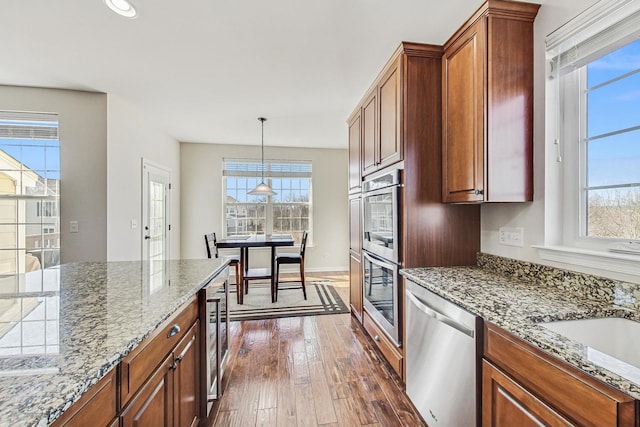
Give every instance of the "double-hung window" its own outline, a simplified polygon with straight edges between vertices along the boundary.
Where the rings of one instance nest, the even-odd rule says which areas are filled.
[[[233,159],[224,158],[223,163],[224,230],[226,236],[260,234],[291,234],[298,243],[304,231],[308,231],[311,239],[312,231],[312,165],[310,161],[265,160],[264,164],[253,160]],[[263,173],[265,181],[277,194],[270,196],[262,196],[247,194],[260,183]]]
[[[576,248],[585,251],[640,253],[640,39],[640,2],[627,0],[602,0],[547,37],[547,55],[550,69],[547,90],[547,107],[548,142],[546,193],[547,210],[555,210],[557,214],[547,214],[547,243]],[[623,267],[614,267],[613,271],[630,272]]]

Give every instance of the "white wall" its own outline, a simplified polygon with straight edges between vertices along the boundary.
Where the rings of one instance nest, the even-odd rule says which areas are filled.
[[[7,86],[0,86],[0,110],[13,110],[53,112],[59,113],[60,127],[61,188],[61,262],[88,261],[105,261],[107,257],[107,229],[106,225],[107,205],[106,189],[107,185],[106,161],[107,147],[107,98],[105,94],[77,91]],[[79,233],[69,233],[69,220],[76,220],[79,224]]]
[[[312,193],[313,209],[313,245],[308,247],[305,259],[305,271],[340,271],[348,269],[348,229],[347,150],[323,149],[306,149],[265,147],[265,158],[270,159],[311,160],[313,170]],[[223,157],[257,159],[260,155],[260,148],[256,146],[181,143],[182,201],[182,258],[206,258],[203,234],[211,232],[221,233],[223,228],[222,187],[222,176],[221,172]],[[268,250],[252,250],[250,259],[252,265],[268,265]]]
[[[529,247],[533,245],[541,245],[545,243],[545,232],[552,228],[558,230],[557,218],[549,217],[545,230],[545,211],[544,207],[545,185],[545,53],[544,38],[564,23],[596,2],[595,0],[546,0],[540,9],[534,27],[534,138],[534,201],[530,203],[502,204],[484,204],[481,209],[481,250],[487,253],[589,273],[622,280],[638,281],[638,278],[614,273],[605,273],[599,270],[541,260],[536,249]],[[524,244],[522,248],[501,245],[498,241],[498,231],[501,226],[524,227]],[[550,188],[545,191],[558,192],[557,188]]]
[[[171,170],[172,174],[171,209],[171,221],[172,229],[170,233],[171,258],[175,259],[180,258],[180,146],[179,142],[153,127],[141,112],[117,96],[109,94],[108,99],[108,119],[107,172],[108,186],[107,235],[108,261],[131,260],[141,260],[142,223],[142,158],[150,160]],[[131,219],[137,220],[138,228],[131,229]]]

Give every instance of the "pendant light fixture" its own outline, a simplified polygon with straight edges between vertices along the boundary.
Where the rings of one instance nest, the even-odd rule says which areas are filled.
[[[261,160],[261,183],[256,187],[252,190],[247,193],[251,195],[266,196],[272,196],[277,194],[265,183],[264,178],[264,123],[267,119],[263,117],[258,118],[262,125],[262,140],[261,145],[262,149]]]

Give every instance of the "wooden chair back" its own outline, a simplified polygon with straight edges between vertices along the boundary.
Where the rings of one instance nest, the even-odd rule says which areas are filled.
[[[215,232],[213,233],[209,233],[204,235],[207,253],[208,258],[212,258],[212,254],[215,258],[219,258],[218,250],[217,245],[216,233]]]
[[[300,254],[301,258],[304,258],[306,248],[306,244],[308,235],[308,231],[304,231],[302,236],[300,250]]]

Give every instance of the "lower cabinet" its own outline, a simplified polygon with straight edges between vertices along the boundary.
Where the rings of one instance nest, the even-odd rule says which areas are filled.
[[[122,412],[122,427],[193,427],[199,424],[199,410],[198,401],[199,385],[197,372],[199,366],[198,339],[199,321],[196,321],[180,342],[162,362]]]
[[[368,334],[371,336],[376,346],[389,364],[396,372],[400,378],[404,381],[404,366],[403,368],[404,359],[400,349],[395,346],[382,330],[365,310],[363,313],[363,325]]]
[[[599,427],[610,426],[637,426],[638,404],[635,399],[590,376],[584,372],[529,344],[517,337],[489,322],[485,322],[482,394],[482,423],[483,427],[496,426],[537,426],[541,425],[558,426],[574,425]]]
[[[124,410],[121,417],[123,427],[141,427],[146,426],[165,427],[169,427],[173,425],[173,363],[174,365],[173,354],[165,359],[138,393]]]
[[[552,409],[532,394],[484,359],[482,366],[483,371],[482,388],[483,398],[482,417],[482,426],[518,426],[522,427],[555,426],[565,426],[572,425],[572,423]]]
[[[363,300],[362,273],[362,266],[360,261],[352,254],[350,256],[350,300],[351,312],[362,322]]]

